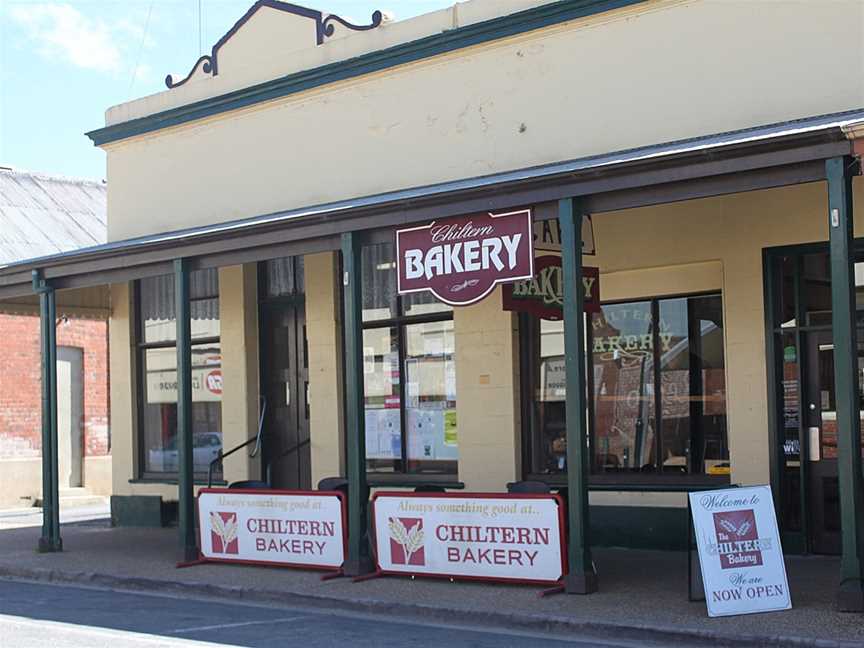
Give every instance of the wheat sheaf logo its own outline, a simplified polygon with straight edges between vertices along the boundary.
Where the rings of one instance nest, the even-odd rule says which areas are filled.
[[[424,539],[423,522],[421,518],[397,518],[388,518],[388,524],[390,540],[391,560],[393,564],[415,565],[420,566],[425,565]]]
[[[238,554],[239,550],[238,535],[238,527],[237,514],[233,513],[219,512],[211,511],[210,516],[211,538],[211,546],[214,553],[233,554]]]

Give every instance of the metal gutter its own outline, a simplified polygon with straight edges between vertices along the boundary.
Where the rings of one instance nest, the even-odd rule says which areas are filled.
[[[676,141],[495,174],[389,192],[204,226],[145,236],[79,249],[73,252],[45,256],[0,266],[0,273],[20,267],[31,267],[54,261],[160,244],[190,240],[210,235],[224,235],[248,229],[322,216],[331,216],[350,211],[470,190],[481,190],[541,179],[551,179],[583,173],[609,171],[633,164],[672,159],[690,154],[717,152],[783,140],[802,139],[815,135],[821,140],[839,141],[845,139],[844,128],[864,120],[864,108],[856,110]]]

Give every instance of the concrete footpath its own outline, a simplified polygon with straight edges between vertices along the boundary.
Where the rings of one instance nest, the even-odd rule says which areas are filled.
[[[540,598],[536,587],[384,577],[358,583],[345,578],[322,581],[320,572],[275,568],[208,564],[177,570],[178,544],[176,529],[110,528],[105,520],[63,525],[64,553],[36,554],[37,528],[0,529],[0,577],[45,582],[57,582],[197,597],[382,614],[403,619],[418,618],[443,623],[487,626],[534,632],[552,632],[587,638],[627,640],[683,645],[739,646],[744,645],[864,646],[864,615],[837,613],[833,602],[840,573],[837,559],[822,557],[791,557],[786,560],[794,606],[792,611],[713,619],[707,618],[705,603],[687,602],[687,554],[676,552],[599,549],[594,552],[600,576],[600,592],[589,596],[556,595]]]

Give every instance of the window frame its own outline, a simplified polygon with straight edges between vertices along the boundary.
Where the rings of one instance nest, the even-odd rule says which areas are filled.
[[[414,315],[404,315],[404,297],[397,292],[395,299],[395,315],[385,319],[375,319],[360,322],[362,331],[385,328],[395,330],[399,367],[400,437],[401,459],[394,459],[394,468],[392,472],[381,472],[370,470],[365,455],[367,482],[371,485],[399,485],[410,486],[428,484],[449,484],[458,488],[459,460],[456,460],[456,473],[416,473],[408,472],[408,453],[405,373],[407,337],[405,329],[410,325],[454,321],[454,309]],[[370,247],[391,243],[395,254],[395,243],[391,240],[371,240],[363,242],[363,247]],[[397,272],[394,259],[393,272]],[[360,287],[363,294],[364,286]]]
[[[150,471],[146,470],[146,456],[147,452],[144,429],[144,406],[146,402],[146,366],[145,357],[148,350],[172,348],[176,349],[177,339],[151,342],[144,342],[141,301],[142,293],[141,278],[133,281],[133,307],[134,319],[133,330],[135,387],[134,392],[136,406],[135,423],[137,456],[134,462],[134,478],[129,480],[132,483],[142,482],[177,483],[179,471],[168,472]],[[216,299],[219,304],[220,335],[192,339],[191,347],[209,344],[220,344],[220,356],[221,354],[221,285],[217,282],[217,294],[203,297],[190,298],[190,303],[200,301]],[[194,483],[207,483],[207,472],[198,472],[193,474]],[[224,483],[221,477],[214,481],[214,485]],[[173,275],[156,275],[152,278]],[[214,270],[218,279],[218,269]]]
[[[632,490],[675,491],[688,486],[723,486],[731,483],[731,475],[711,475],[689,473],[677,475],[660,472],[648,473],[608,473],[596,472],[595,456],[592,452],[589,457],[589,487],[593,490],[628,491]],[[534,471],[534,424],[532,412],[534,401],[532,371],[519,371],[520,406],[522,437],[522,473],[524,479],[545,482],[555,487],[567,486],[567,472],[553,473],[539,473]],[[602,301],[601,306],[649,302],[653,320],[658,322],[660,302],[666,300],[687,299],[688,337],[693,330],[690,299],[704,297],[719,297],[723,305],[723,290],[707,290],[703,291],[637,297]],[[594,395],[593,338],[592,313],[585,313],[586,381],[589,449],[595,447],[595,435],[596,429]],[[530,368],[536,361],[534,355],[540,351],[533,341],[527,342],[523,333],[534,316],[526,313],[519,313],[519,366]],[[654,361],[654,412],[662,412],[662,390],[655,386],[662,384],[660,374],[662,368]],[[662,428],[659,424],[656,431],[655,451],[662,450]],[[659,327],[651,327],[654,349],[659,349]],[[724,334],[724,374],[726,374],[726,347]],[[691,378],[694,371],[690,344],[691,361],[689,367]],[[694,401],[690,401],[690,415],[694,413]],[[691,430],[691,445],[695,433]]]

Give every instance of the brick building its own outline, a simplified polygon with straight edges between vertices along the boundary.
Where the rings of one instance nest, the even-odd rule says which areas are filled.
[[[60,486],[67,497],[110,494],[110,441],[108,392],[107,301],[97,291],[87,295],[83,306],[58,305],[57,335],[58,345],[58,397]],[[0,508],[32,505],[41,495],[41,395],[38,303],[35,298],[24,298],[0,305]],[[44,256],[101,243],[105,241],[105,183],[27,173],[3,168],[0,172],[0,265],[35,256]]]

